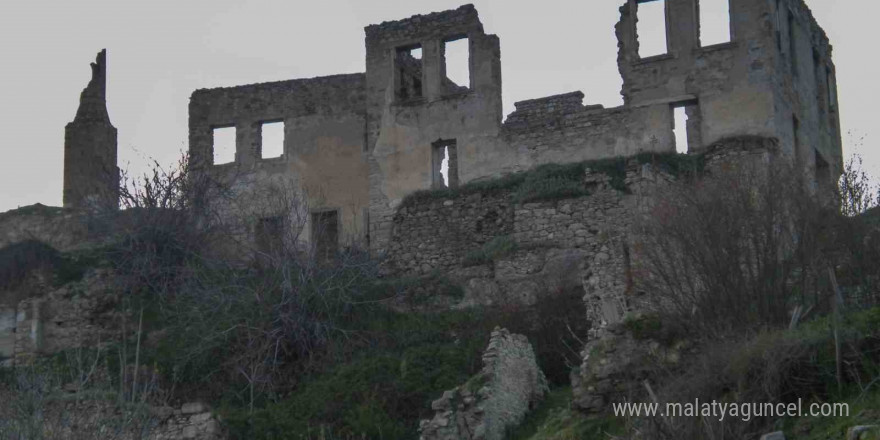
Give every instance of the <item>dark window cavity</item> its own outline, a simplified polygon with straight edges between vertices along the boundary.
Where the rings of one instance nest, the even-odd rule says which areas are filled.
[[[335,254],[338,248],[339,226],[338,211],[334,210],[324,211],[312,213],[312,229],[311,234],[317,259],[324,261],[331,259]]]
[[[398,48],[396,52],[395,63],[396,93],[399,100],[406,100],[422,98],[423,94],[422,74],[423,70],[422,58],[422,49],[420,45]]]
[[[276,255],[283,249],[283,218],[279,216],[260,218],[255,226],[255,239],[258,251],[268,255]]]

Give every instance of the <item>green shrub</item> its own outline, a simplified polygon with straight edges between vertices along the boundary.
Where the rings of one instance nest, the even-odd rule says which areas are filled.
[[[685,336],[685,332],[679,323],[671,321],[663,321],[660,315],[654,314],[644,314],[635,316],[631,315],[626,317],[623,322],[624,327],[630,332],[635,339],[640,340],[653,340],[669,346],[680,340]]]
[[[523,203],[579,197],[589,195],[582,182],[578,180],[569,180],[559,177],[536,180],[527,180],[518,190],[514,196],[514,201],[518,203]]]
[[[516,189],[522,182],[525,178],[525,173],[513,173],[494,179],[468,183],[455,188],[446,188],[417,191],[406,196],[401,203],[401,207],[407,207],[433,200],[455,198],[475,194],[491,195],[498,194]]]
[[[544,164],[527,171],[509,174],[499,178],[465,184],[455,188],[445,188],[417,191],[405,197],[401,206],[407,207],[434,200],[455,198],[475,194],[493,195],[509,192],[515,203],[535,202],[585,196],[588,192],[583,183],[586,169],[607,175],[610,179],[610,186],[620,191],[628,191],[625,181],[627,164],[631,161],[641,164],[650,163],[675,176],[682,177],[702,173],[704,168],[704,158],[700,155],[688,155],[673,153],[643,153],[629,158],[620,157],[563,164]]]
[[[340,353],[341,362],[307,378],[289,395],[277,403],[270,403],[250,416],[245,409],[226,408],[224,418],[229,425],[234,438],[302,438],[322,426],[328,438],[373,438],[394,439],[415,438],[419,419],[431,415],[430,402],[439,397],[442,391],[462,384],[481,367],[481,354],[488,340],[488,324],[481,314],[473,312],[452,312],[431,316],[375,311],[358,323],[364,329],[362,335],[375,335],[370,345],[355,355]],[[354,356],[346,361],[344,356]]]

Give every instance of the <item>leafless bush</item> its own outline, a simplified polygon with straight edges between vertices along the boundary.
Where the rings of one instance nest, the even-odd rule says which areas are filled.
[[[64,353],[53,358],[45,359],[33,365],[0,371],[0,439],[33,440],[54,440],[105,439],[134,440],[148,438],[160,422],[149,407],[155,387],[147,386],[139,388],[136,396],[124,397],[116,393],[106,363],[106,353],[99,350],[89,351],[80,349]]]
[[[750,167],[730,168],[698,181],[673,184],[662,193],[657,204],[639,224],[640,243],[634,250],[634,272],[637,286],[648,294],[658,311],[708,334],[724,333],[735,328],[756,328],[787,323],[788,313],[793,304],[817,304],[822,296],[818,275],[828,264],[822,251],[828,231],[828,208],[801,183],[800,176],[784,164],[776,164],[772,176]]]
[[[680,370],[657,381],[656,395],[662,407],[667,403],[713,402],[768,405],[796,403],[801,398],[805,406],[811,401],[825,402],[856,397],[852,404],[872,391],[871,387],[877,383],[878,355],[877,321],[880,316],[877,308],[850,313],[839,331],[842,346],[843,380],[850,388],[850,394],[840,394],[835,384],[837,373],[835,363],[833,324],[830,319],[818,320],[796,329],[768,331],[749,337],[727,337],[702,346],[692,361]],[[641,418],[644,438],[665,439],[700,439],[757,438],[763,433],[773,430],[771,424],[779,419],[763,409],[738,416],[727,413],[722,421],[721,414],[697,414],[692,416]]]
[[[119,290],[131,293],[125,306],[129,316],[139,316],[145,308],[158,309],[158,319],[165,336],[163,366],[184,393],[231,396],[250,405],[278,395],[319,362],[331,342],[352,337],[345,329],[345,318],[363,298],[359,296],[376,273],[367,253],[353,247],[319,259],[310,238],[321,231],[309,230],[310,198],[294,181],[282,178],[259,178],[253,175],[215,176],[191,170],[185,158],[167,171],[156,164],[152,172],[136,181],[123,177],[122,201],[125,208],[115,221],[116,241],[109,247],[122,284]],[[136,341],[124,337],[123,346],[128,352]]]
[[[843,215],[850,217],[865,213],[867,211],[880,205],[880,184],[873,182],[870,176],[864,170],[861,156],[853,154],[847,162],[841,175],[838,182],[838,191],[840,203],[840,209]]]
[[[827,323],[797,332],[777,331],[790,325],[792,312],[796,307],[818,315],[831,308],[833,294],[829,272],[836,274],[846,302],[865,306],[878,304],[876,259],[880,258],[878,229],[864,213],[876,204],[876,190],[858,167],[858,160],[851,160],[840,180],[838,190],[832,197],[814,190],[805,177],[785,164],[771,163],[771,172],[754,168],[731,168],[717,171],[694,182],[673,183],[661,193],[652,209],[637,224],[638,239],[632,253],[634,286],[647,294],[648,304],[663,322],[678,323],[696,337],[700,351],[681,371],[665,372],[657,393],[662,402],[733,400],[740,402],[788,402],[799,397],[827,397],[835,380],[858,384],[877,373],[869,371],[875,363],[864,363],[867,353],[874,353],[877,347],[863,348],[864,341],[877,341],[864,332],[848,335],[854,339],[836,347]],[[655,418],[644,422],[651,438],[752,438],[767,430],[767,420],[738,421],[691,418]],[[835,371],[835,350],[843,355],[843,372]]]

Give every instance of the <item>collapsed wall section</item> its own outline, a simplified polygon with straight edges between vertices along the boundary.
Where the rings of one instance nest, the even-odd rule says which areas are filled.
[[[524,335],[511,334],[508,330],[496,327],[492,332],[488,346],[482,357],[484,366],[480,372],[466,383],[445,393],[431,404],[436,413],[432,419],[420,421],[420,440],[503,440],[510,431],[521,423],[528,411],[536,407],[548,391],[547,381],[537,362],[533,348]]]
[[[778,0],[772,13],[775,26],[774,36],[776,43],[773,62],[775,94],[774,105],[776,112],[774,121],[778,126],[780,143],[786,153],[791,155],[797,166],[803,169],[817,187],[826,190],[833,186],[843,169],[842,146],[836,84],[836,68],[832,59],[832,49],[827,36],[818,24],[807,5],[801,0]]]

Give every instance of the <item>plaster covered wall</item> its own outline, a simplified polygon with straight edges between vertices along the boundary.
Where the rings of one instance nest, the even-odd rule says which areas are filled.
[[[481,174],[470,169],[474,157],[496,144],[502,115],[500,49],[499,37],[485,34],[473,5],[465,5],[458,9],[369,26],[365,29],[367,54],[368,148],[370,152],[370,193],[371,237],[373,249],[382,250],[387,244],[393,211],[404,197],[415,190],[432,188],[433,184],[432,145],[439,140],[455,140],[458,152],[458,177]],[[422,49],[422,74],[423,94],[422,98],[402,100],[395,93],[398,72],[395,66],[395,57],[399,48],[420,45]],[[452,90],[444,85],[447,81],[443,65],[442,47],[444,40],[467,35],[469,46],[470,82],[468,91]]]
[[[628,0],[621,8],[621,19],[615,28],[619,42],[618,66],[624,81],[622,92],[626,106],[669,104],[696,102],[700,110],[699,131],[704,147],[731,136],[753,135],[779,138],[782,151],[797,158],[806,169],[812,170],[814,152],[821,154],[834,171],[841,168],[841,147],[831,47],[826,36],[802,0],[731,0],[729,4],[731,41],[725,43],[705,46],[700,43],[699,0],[665,0],[668,51],[663,55],[640,58],[637,34],[639,0]],[[793,118],[798,120],[798,150],[795,154]]]
[[[190,103],[190,152],[193,163],[241,190],[241,202],[248,204],[245,195],[260,191],[260,186],[289,180],[307,195],[308,209],[312,211],[335,210],[339,212],[340,243],[359,243],[366,239],[365,214],[368,203],[367,163],[364,146],[365,107],[363,74],[352,74],[217,89],[199,90],[193,93]],[[213,128],[236,127],[236,150],[234,163],[213,165]],[[284,138],[283,153],[280,157],[262,159],[261,123],[284,121]],[[311,234],[307,232],[302,236],[307,242]],[[265,212],[266,217],[281,213]]]

